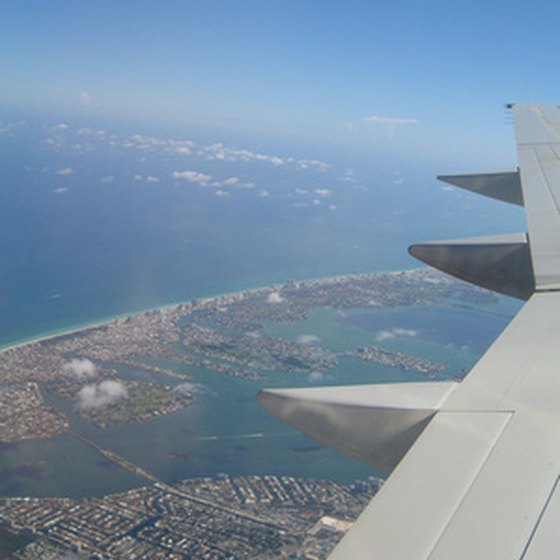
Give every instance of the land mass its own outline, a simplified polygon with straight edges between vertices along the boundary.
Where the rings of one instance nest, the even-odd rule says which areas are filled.
[[[277,322],[296,322],[307,318],[312,310],[317,308],[350,309],[386,309],[413,305],[420,306],[447,305],[451,300],[469,304],[489,301],[496,296],[428,270],[416,270],[407,272],[337,277],[303,282],[289,281],[285,284],[166,307],[4,349],[0,354],[0,405],[0,442],[53,437],[68,429],[68,421],[63,413],[43,404],[40,387],[77,402],[81,414],[101,428],[128,424],[171,413],[193,402],[193,396],[174,392],[168,385],[118,380],[109,384],[119,368],[125,367],[138,372],[148,372],[177,383],[192,380],[184,368],[195,367],[250,381],[265,379],[264,371],[299,373],[320,372],[336,367],[338,359],[336,354],[315,344],[278,338],[267,334],[265,325]],[[432,375],[444,370],[446,365],[382,348],[365,347],[348,354],[367,360]],[[78,397],[88,386],[95,397],[90,406],[83,406]],[[156,363],[160,359],[173,365],[164,367]]]
[[[314,336],[295,341],[270,335],[269,324],[305,320],[314,309],[329,308],[340,310],[387,309],[411,306],[426,307],[490,302],[495,296],[429,270],[342,277],[286,284],[162,308],[5,349],[0,354],[0,443],[54,437],[65,432],[100,455],[151,484],[122,493],[87,499],[12,497],[0,498],[1,527],[26,543],[27,536],[33,540],[10,557],[16,560],[67,558],[198,558],[217,560],[236,558],[324,558],[356,518],[382,482],[374,477],[348,486],[328,481],[269,475],[261,476],[197,478],[170,485],[112,449],[105,448],[72,429],[63,413],[45,404],[43,389],[56,397],[72,401],[81,415],[101,429],[109,429],[173,413],[193,403],[190,368],[203,369],[247,381],[265,379],[267,375],[306,374],[333,369],[343,355],[432,376],[444,373],[447,365],[377,346],[364,346],[338,354],[320,346]],[[317,445],[294,449],[303,452],[317,451]],[[124,371],[139,378],[122,377]]]

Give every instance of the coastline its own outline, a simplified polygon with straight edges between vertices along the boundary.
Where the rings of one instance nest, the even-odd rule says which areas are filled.
[[[92,321],[66,327],[34,336],[3,344],[0,344],[0,356],[5,352],[25,346],[55,339],[59,337],[80,333],[91,329],[95,329],[117,321],[140,316],[149,313],[174,309],[183,305],[189,305],[192,300],[181,301],[127,313],[114,315]],[[372,276],[394,275],[402,273],[411,273],[430,269],[420,267],[411,269],[392,271],[380,271],[368,273],[352,274],[346,274],[308,278],[304,280],[297,280],[296,283],[309,284],[320,282],[330,282]],[[212,302],[224,298],[236,298],[246,294],[251,294],[263,290],[272,290],[279,289],[286,284],[274,284],[250,288],[234,292],[224,292],[196,299],[197,305],[207,305]]]

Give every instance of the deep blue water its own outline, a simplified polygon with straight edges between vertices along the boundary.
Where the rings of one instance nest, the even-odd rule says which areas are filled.
[[[203,153],[208,141],[197,141],[192,155],[177,155],[165,147],[126,146],[138,128],[104,130],[104,135],[81,134],[78,125],[70,124],[67,130],[56,130],[56,121],[29,120],[0,136],[0,346],[23,338],[111,316],[193,298],[286,281],[287,277],[301,279],[330,275],[402,269],[418,266],[405,250],[414,241],[522,228],[519,211],[469,195],[442,193],[429,170],[397,170],[403,162],[362,163],[362,168],[347,169],[340,161],[323,171],[299,168],[294,162],[275,166],[266,161],[212,161],[196,154],[196,148]],[[215,181],[235,177],[243,184],[253,184],[254,188],[219,188],[173,180],[171,172],[189,170],[212,176]],[[152,138],[191,138],[188,130],[169,132],[150,132]],[[309,157],[310,149],[282,146],[284,159],[297,158],[300,151]],[[270,153],[274,146],[253,144],[253,153]],[[158,177],[158,184],[135,180],[135,175]],[[393,185],[398,171],[408,179],[403,185]],[[231,145],[241,150],[240,140],[230,139]],[[230,192],[228,197],[215,196],[218,190]],[[315,159],[322,159],[322,153],[312,152]],[[58,173],[70,168],[68,176]]]

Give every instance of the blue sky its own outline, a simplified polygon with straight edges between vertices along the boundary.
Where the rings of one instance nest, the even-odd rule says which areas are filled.
[[[559,82],[554,61],[560,49],[558,28],[560,5],[552,1],[523,2],[373,1],[312,1],[186,0],[91,2],[70,0],[32,1],[4,2],[0,10],[0,105],[7,109],[20,109],[49,114],[96,115],[211,127],[313,142],[329,142],[363,151],[399,152],[413,159],[430,158],[449,162],[450,167],[467,163],[503,166],[515,164],[512,130],[503,107],[507,101],[558,103]]]

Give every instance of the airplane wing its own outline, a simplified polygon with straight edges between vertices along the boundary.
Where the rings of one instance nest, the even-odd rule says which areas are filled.
[[[521,311],[462,382],[378,385],[356,387],[264,390],[259,397],[264,407],[302,431],[391,474],[386,483],[332,553],[330,559],[431,560],[547,560],[560,557],[560,223],[560,109],[555,106],[511,104],[515,123],[519,168],[512,171],[440,177],[445,181],[482,194],[526,207],[529,234],[416,245],[409,250],[421,260],[468,281],[527,300]]]

